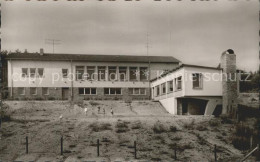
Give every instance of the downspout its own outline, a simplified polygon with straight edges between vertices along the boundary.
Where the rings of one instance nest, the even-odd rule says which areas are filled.
[[[11,82],[11,86],[10,89],[11,87],[10,93],[10,97],[13,97],[13,70],[12,65],[12,61],[10,58],[10,63],[11,77],[10,75]]]
[[[73,71],[72,60],[71,61],[71,74],[72,72],[71,78],[72,76],[71,81],[71,101],[73,101],[73,87],[74,75]]]

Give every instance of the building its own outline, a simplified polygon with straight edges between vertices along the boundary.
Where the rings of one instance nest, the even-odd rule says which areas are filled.
[[[162,72],[173,69],[179,66],[180,61],[172,57],[164,56],[137,56],[115,55],[89,55],[67,54],[47,54],[41,49],[40,53],[12,53],[6,56],[8,75],[8,95],[10,99],[59,99],[66,100],[71,99],[75,100],[102,99],[150,99],[150,79],[160,75]]]
[[[151,80],[152,95],[152,99],[160,102],[166,109],[169,113],[174,114],[183,115],[187,114],[194,115],[206,115],[235,114],[237,106],[238,86],[238,79],[236,73],[236,56],[233,50],[230,49],[222,53],[220,63],[220,67],[211,67],[192,65],[183,64],[169,72],[164,74],[157,78]]]

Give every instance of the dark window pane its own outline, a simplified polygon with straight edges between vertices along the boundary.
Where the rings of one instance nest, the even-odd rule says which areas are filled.
[[[199,73],[194,73],[193,76],[193,88],[201,88],[201,76],[203,76]]]
[[[85,94],[90,94],[90,88],[85,88]]]
[[[111,80],[115,80],[116,78],[116,67],[112,66],[114,67],[108,67],[108,69],[109,75],[108,73],[109,77],[108,75],[110,81]]]
[[[25,88],[21,87],[22,88],[18,88],[18,91],[19,95],[25,95]]]
[[[84,88],[79,88],[79,94],[82,95],[84,94]]]
[[[141,88],[140,90],[140,94],[145,95],[146,91],[145,88]]]
[[[116,88],[116,94],[121,94],[121,88]]]
[[[136,80],[137,80],[137,67],[130,67],[130,80],[133,80],[131,81]]]
[[[76,80],[83,79],[84,70],[84,66],[76,66]]]
[[[139,93],[139,88],[135,88],[134,90],[134,94],[138,95]]]
[[[107,94],[108,96],[109,92],[109,88],[104,88],[104,94]]]
[[[30,90],[30,94],[32,95],[36,95],[37,93],[36,88],[35,87],[31,87]]]
[[[42,88],[42,94],[44,95],[48,95],[49,93],[49,89],[47,88]]]
[[[96,94],[96,88],[91,88],[91,94],[94,95]]]
[[[37,68],[30,68],[30,75],[31,77],[35,77],[36,69]]]
[[[146,67],[140,67],[140,80],[143,81],[147,81],[148,79],[148,74],[149,76],[148,72],[148,68]]]
[[[64,79],[65,78],[68,76],[68,69],[62,69],[62,73]]]
[[[133,88],[129,88],[129,94],[132,95],[133,93],[134,88],[133,90]]]
[[[126,80],[127,68],[128,67],[119,67],[119,78],[121,81],[125,81]]]
[[[94,76],[95,70],[95,66],[87,66],[87,72],[88,80],[94,80],[95,79]]]
[[[98,67],[98,80],[105,80],[105,73],[106,67],[102,66],[100,67]]]
[[[114,88],[110,88],[110,94],[114,95],[115,93],[116,95],[116,89]]]
[[[22,75],[23,77],[27,77],[28,75],[28,68],[22,68]]]

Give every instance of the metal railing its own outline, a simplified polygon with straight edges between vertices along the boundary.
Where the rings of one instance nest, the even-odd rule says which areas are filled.
[[[241,161],[241,162],[245,161],[249,156],[250,158],[250,154],[251,156],[255,151],[259,150],[259,143],[256,148],[255,148],[244,157]]]

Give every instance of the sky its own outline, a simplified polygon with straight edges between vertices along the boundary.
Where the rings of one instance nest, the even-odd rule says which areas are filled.
[[[87,54],[145,55],[156,56],[172,56],[178,59],[185,64],[190,64],[216,67],[219,63],[221,54],[228,49],[233,49],[237,57],[237,67],[242,70],[255,71],[259,69],[259,0],[250,0],[232,1],[228,0],[210,1],[195,1],[186,0],[180,1],[174,0],[168,1],[164,0],[160,1],[145,0],[128,2],[121,0],[111,1],[105,0],[101,1],[95,0],[88,0],[75,2],[63,0],[42,2],[31,0],[30,2],[23,0],[14,0],[10,2],[3,1],[1,9],[2,13],[2,27],[1,31],[2,39],[2,50],[15,51],[17,48],[23,52],[26,48],[28,52],[39,52],[40,48],[44,48],[44,52],[49,53],[53,53],[53,48],[51,44],[46,43],[46,39],[53,39],[60,40],[60,44],[55,45],[54,53]]]

